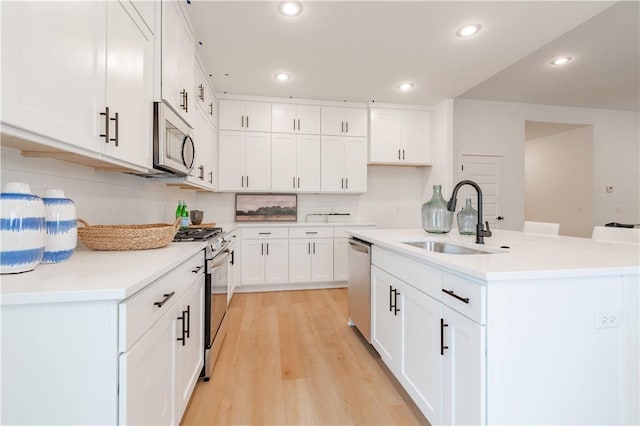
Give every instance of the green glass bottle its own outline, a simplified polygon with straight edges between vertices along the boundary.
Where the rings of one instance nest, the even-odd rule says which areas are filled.
[[[181,200],[179,200],[178,205],[175,212],[175,218],[177,219],[182,217],[183,203]]]
[[[180,227],[182,229],[187,229],[189,225],[189,214],[188,212],[186,200],[182,202],[181,222]]]

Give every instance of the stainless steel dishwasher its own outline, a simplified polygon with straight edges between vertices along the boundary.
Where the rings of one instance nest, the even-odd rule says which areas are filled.
[[[349,245],[348,254],[348,302],[349,324],[356,327],[369,343],[371,342],[371,244],[357,239],[352,238],[348,240]]]

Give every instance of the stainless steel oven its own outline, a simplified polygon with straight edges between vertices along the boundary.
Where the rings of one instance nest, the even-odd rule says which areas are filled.
[[[232,254],[228,249],[224,248],[211,258],[206,260],[205,301],[205,318],[209,319],[205,326],[205,344],[204,367],[200,375],[206,381],[208,381],[214,364],[218,356],[223,341],[226,335],[226,330],[224,325],[224,321],[227,308],[227,295],[229,280],[229,270],[232,259]]]
[[[193,168],[196,156],[195,145],[193,139],[193,129],[186,123],[167,105],[162,102],[154,102],[153,148],[154,168],[168,173],[173,175],[184,176],[188,175]]]

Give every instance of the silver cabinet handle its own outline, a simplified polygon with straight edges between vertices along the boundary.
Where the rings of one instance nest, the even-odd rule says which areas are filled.
[[[249,118],[250,117],[246,116],[246,128],[249,128]]]
[[[100,134],[100,137],[104,137],[105,139],[105,143],[109,143],[110,139],[109,132],[109,107],[105,107],[105,113],[101,112],[100,114],[101,116],[105,116],[105,132],[104,134]]]
[[[188,93],[185,88],[185,112],[188,112]]]
[[[316,252],[315,248],[316,246],[315,242],[311,243],[313,244],[313,254],[317,253]]]
[[[344,122],[341,122],[341,133],[344,133]]]
[[[211,103],[209,104],[210,110],[209,114],[212,116],[213,116],[213,103]]]
[[[341,178],[341,189],[344,189],[344,178]]]
[[[269,243],[266,243],[266,255],[269,255]]]
[[[271,232],[259,232],[258,235],[271,235]]]
[[[346,133],[350,132],[349,131],[349,127],[348,124],[350,123],[346,122]]]
[[[261,243],[261,255],[264,255],[264,243]]]
[[[204,180],[204,167],[205,166],[201,165],[199,167],[199,178],[200,180]]]
[[[350,188],[349,187],[348,184],[348,178],[345,178],[346,185],[346,189]]]
[[[249,177],[247,174],[246,179],[246,187],[249,188]]]
[[[115,142],[115,146],[118,147],[119,145],[119,114],[117,111],[114,118],[110,118],[110,121],[114,121],[115,123],[115,138],[112,138],[109,140]]]
[[[402,159],[401,158],[401,151],[402,150],[398,149],[398,160]]]
[[[296,121],[294,117],[293,122],[293,129],[295,132],[296,128]]]
[[[297,122],[297,129],[299,132],[301,128],[300,127],[300,120],[298,117]]]
[[[308,254],[311,254],[311,242],[308,242]]]
[[[405,157],[405,151],[406,150],[402,149],[402,158],[404,161]]]
[[[241,187],[244,188],[244,176],[242,176],[241,179]]]
[[[211,170],[209,173],[209,183],[213,184],[213,173]]]
[[[295,177],[291,178],[293,179],[293,188],[295,188]]]
[[[244,116],[245,115],[241,116],[241,128],[244,128]]]
[[[316,231],[306,231],[305,233],[309,235],[314,235],[319,233]]]
[[[298,177],[297,180],[297,186],[299,190],[300,187],[300,177]]]
[[[204,100],[204,88],[203,84],[200,84],[198,87],[199,91],[200,91],[199,97],[203,102]]]

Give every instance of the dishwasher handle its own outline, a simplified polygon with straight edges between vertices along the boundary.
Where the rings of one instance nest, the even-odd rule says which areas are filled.
[[[358,242],[359,241],[352,240],[348,240],[348,242],[352,249],[358,251],[358,252],[367,253],[367,255],[370,251],[370,245]]]

